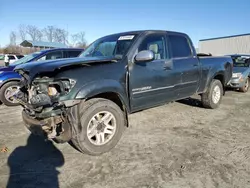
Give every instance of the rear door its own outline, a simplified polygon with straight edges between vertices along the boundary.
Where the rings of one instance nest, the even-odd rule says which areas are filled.
[[[192,44],[190,40],[186,35],[180,34],[169,34],[168,37],[170,45],[170,48],[172,59],[174,66],[176,72],[181,79],[180,83],[176,85],[176,89],[177,99],[188,97],[192,95],[197,91],[198,87],[200,72],[200,66],[199,61],[195,54],[192,50]]]

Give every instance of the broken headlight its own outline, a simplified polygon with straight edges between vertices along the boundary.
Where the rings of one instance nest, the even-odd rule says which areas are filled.
[[[65,94],[69,93],[74,86],[75,86],[76,82],[75,80],[71,79],[62,79],[64,80],[54,82],[49,84],[48,86],[48,90],[47,91],[49,96],[55,96],[59,94],[59,93],[61,94]]]
[[[71,89],[75,86],[76,82],[75,80],[71,79],[66,79],[68,80],[64,80],[62,81],[64,89],[64,92],[68,93],[68,91],[69,93]]]
[[[56,87],[52,86],[49,86],[48,89],[48,95],[51,96],[56,96],[58,93],[58,89],[57,91]]]
[[[44,77],[42,78],[37,78],[33,83],[34,89],[31,89],[34,91],[33,94],[42,94],[40,93],[46,94],[52,97],[56,97],[60,95],[64,95],[70,92],[73,87],[75,86],[76,82],[75,80],[66,78],[63,78],[55,80],[51,78]]]

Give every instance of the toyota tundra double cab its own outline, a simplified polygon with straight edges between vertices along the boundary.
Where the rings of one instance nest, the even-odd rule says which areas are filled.
[[[120,33],[106,36],[95,41],[78,58],[55,60],[44,62],[37,62],[20,65],[15,68],[22,78],[20,89],[14,96],[23,107],[22,117],[25,125],[33,134],[44,135],[58,143],[68,142],[79,151],[92,155],[99,155],[108,151],[115,146],[121,137],[124,129],[129,125],[127,115],[146,109],[188,97],[194,94],[200,94],[203,107],[212,109],[217,108],[221,102],[225,87],[231,79],[232,73],[232,59],[228,57],[198,57],[190,38],[184,33],[165,31],[148,30]]]

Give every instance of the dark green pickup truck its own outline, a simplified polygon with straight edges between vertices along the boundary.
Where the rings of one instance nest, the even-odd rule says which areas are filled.
[[[127,116],[132,113],[149,108],[188,97],[194,94],[200,94],[203,105],[207,108],[217,108],[221,101],[225,88],[232,76],[232,59],[228,57],[197,57],[194,47],[190,39],[186,34],[176,32],[148,30],[150,31],[138,31],[115,34],[103,37],[91,44],[78,58],[32,63],[18,66],[15,70],[22,76],[21,89],[15,96],[23,107],[23,119],[26,126],[35,134],[41,134],[57,142],[69,142],[80,151],[93,155],[98,155],[108,151],[115,146],[121,137],[124,128],[128,126]]]

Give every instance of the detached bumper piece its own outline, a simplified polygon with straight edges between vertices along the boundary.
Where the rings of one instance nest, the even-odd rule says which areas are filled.
[[[30,133],[37,135],[42,136],[49,139],[53,139],[55,141],[59,143],[68,142],[71,138],[71,130],[70,130],[68,122],[67,122],[60,116],[54,116],[46,119],[40,120],[37,119],[31,116],[23,110],[22,115],[25,126],[32,132]]]

